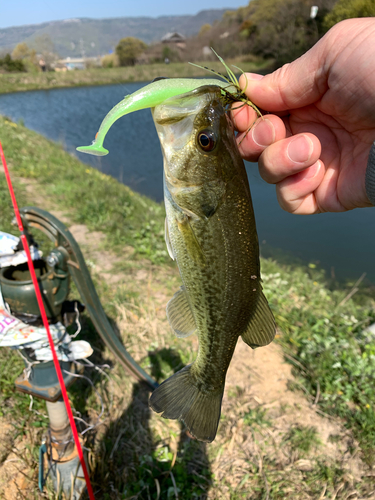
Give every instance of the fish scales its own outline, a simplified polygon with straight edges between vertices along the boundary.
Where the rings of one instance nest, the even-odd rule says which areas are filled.
[[[151,408],[166,418],[177,418],[183,421],[192,435],[200,440],[209,442],[214,439],[219,421],[226,374],[239,336],[252,347],[269,344],[274,337],[275,323],[261,288],[258,240],[249,186],[244,165],[237,148],[232,125],[221,102],[221,93],[219,87],[207,86],[167,100],[153,110],[153,114],[164,157],[164,185],[166,212],[166,242],[171,255],[178,264],[183,286],[167,306],[168,319],[178,336],[186,336],[196,330],[199,340],[199,349],[196,361],[168,379],[155,390],[150,399]]]

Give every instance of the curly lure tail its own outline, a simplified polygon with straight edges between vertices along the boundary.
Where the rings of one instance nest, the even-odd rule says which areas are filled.
[[[199,441],[212,442],[215,438],[220,418],[224,386],[215,392],[203,391],[198,388],[195,383],[191,374],[191,365],[184,368],[163,382],[151,395],[149,402],[151,409],[157,413],[160,413],[163,418],[180,420],[185,424],[190,434]]]
[[[80,152],[98,156],[103,156],[108,154],[108,150],[103,147],[103,143],[107,133],[111,127],[117,120],[123,116],[138,110],[155,107],[171,97],[177,96],[191,91],[204,85],[215,85],[223,88],[223,92],[230,93],[236,91],[232,84],[215,79],[193,79],[175,78],[173,79],[159,79],[140,89],[132,94],[127,96],[114,107],[109,112],[104,119],[92,144],[88,146],[82,146],[75,149]]]

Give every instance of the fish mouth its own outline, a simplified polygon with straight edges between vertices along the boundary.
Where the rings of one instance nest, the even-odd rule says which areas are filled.
[[[167,166],[166,173],[168,170],[168,164],[170,164],[174,155],[187,148],[191,149],[195,147],[195,132],[198,126],[196,116],[208,109],[206,121],[209,128],[213,119],[211,115],[210,106],[216,99],[220,103],[221,88],[213,85],[205,85],[184,94],[172,97],[153,109],[153,117],[156,129],[159,137],[165,160],[164,166]],[[169,171],[168,176],[173,184],[173,174]]]
[[[221,88],[215,85],[202,85],[202,86],[185,93],[171,97],[167,99],[154,108],[153,117],[155,124],[164,126],[167,125],[172,125],[179,122],[188,116],[195,115],[201,111],[212,101],[215,95],[220,100]]]

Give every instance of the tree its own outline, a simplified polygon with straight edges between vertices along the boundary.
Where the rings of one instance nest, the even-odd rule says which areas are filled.
[[[25,43],[18,43],[12,52],[12,58],[21,60],[25,59],[29,57],[30,51],[29,46]]]
[[[8,72],[22,72],[26,71],[26,69],[22,61],[20,60],[14,60],[12,59],[10,54],[6,54],[4,58],[0,58],[0,72],[2,72],[1,70]]]
[[[54,53],[54,44],[51,38],[48,34],[45,33],[38,36],[34,38],[32,43],[35,50],[39,53],[43,54],[43,55],[47,53]]]
[[[119,62],[117,54],[113,53],[109,54],[107,54],[101,58],[101,64],[103,68],[110,68],[117,67],[119,66]]]
[[[203,35],[209,32],[212,28],[213,27],[209,24],[207,23],[202,25],[199,32],[199,36]]]
[[[262,57],[273,58],[279,65],[294,59],[300,55],[308,48],[307,39],[307,21],[309,18],[309,3],[305,0],[254,0],[250,2],[248,11],[246,12],[247,18],[243,20],[240,30],[241,35],[244,37],[248,36],[250,43],[250,48],[253,53]]]
[[[142,40],[132,37],[127,37],[122,39],[121,39],[116,47],[116,53],[119,59],[120,66],[133,66],[135,63],[137,58],[143,53],[147,46]]]
[[[241,18],[240,34],[243,39],[248,39],[248,51],[265,58],[272,58],[278,66],[297,58],[312,46],[324,32],[322,25],[324,17],[332,8],[333,0],[314,0],[314,5],[318,6],[318,16],[314,19],[310,19],[311,0],[252,0],[247,7],[241,8]]]
[[[48,71],[53,67],[53,63],[57,62],[58,56],[55,52],[54,44],[48,34],[43,34],[38,36],[33,40],[32,44],[36,51],[39,57],[40,56],[44,63]]]
[[[327,14],[324,20],[324,25],[327,30],[331,28],[335,24],[345,19],[351,18],[364,17],[375,17],[375,0],[339,0],[335,5],[331,12]]]
[[[12,55],[12,59],[21,61],[25,66],[27,70],[32,72],[37,70],[38,63],[37,62],[36,51],[28,47],[27,43],[18,43],[13,50]]]

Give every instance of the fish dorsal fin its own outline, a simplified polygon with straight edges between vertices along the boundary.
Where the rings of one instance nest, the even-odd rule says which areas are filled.
[[[268,345],[274,339],[276,328],[275,320],[268,304],[267,300],[262,291],[261,290],[256,307],[248,325],[247,329],[242,335],[242,340],[252,348]]]
[[[170,240],[168,224],[167,218],[165,218],[165,240],[167,248],[168,253],[172,260],[175,260],[172,247]]]
[[[166,310],[169,323],[177,337],[187,337],[193,333],[196,329],[195,319],[188,301],[186,290],[182,286],[175,294],[172,299],[168,302]]]

